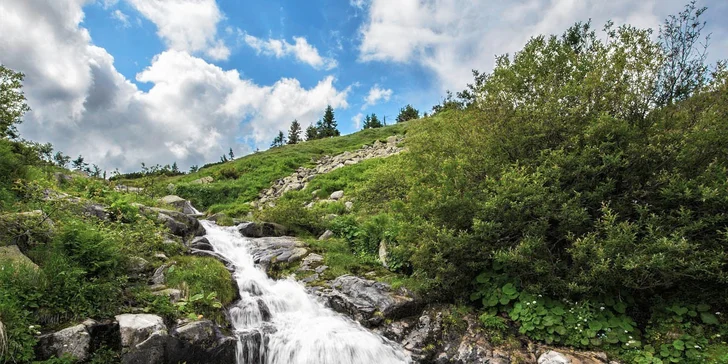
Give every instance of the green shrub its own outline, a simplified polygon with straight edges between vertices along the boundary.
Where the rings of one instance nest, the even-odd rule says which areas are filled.
[[[188,256],[179,256],[172,259],[178,263],[167,269],[167,281],[169,286],[184,290],[185,296],[179,306],[183,314],[197,313],[203,315],[219,322],[224,322],[224,315],[220,307],[230,305],[237,295],[237,287],[232,279],[232,275],[222,263],[213,258]]]

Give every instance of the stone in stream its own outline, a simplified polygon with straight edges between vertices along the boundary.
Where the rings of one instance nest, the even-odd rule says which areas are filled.
[[[267,237],[278,237],[286,235],[287,229],[283,226],[278,224],[267,222],[255,223],[257,222],[246,222],[238,225],[237,227],[241,234],[246,237],[256,238]]]

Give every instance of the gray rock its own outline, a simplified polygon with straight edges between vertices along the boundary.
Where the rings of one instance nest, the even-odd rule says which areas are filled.
[[[351,211],[353,208],[353,203],[352,201],[349,201],[345,202],[345,207],[347,211]]]
[[[36,270],[40,269],[33,261],[21,252],[17,245],[11,245],[9,246],[0,246],[0,268],[7,264],[20,264],[25,265],[31,267]]]
[[[338,200],[342,198],[344,196],[344,192],[340,190],[334,192],[330,195],[330,199],[334,200]]]
[[[203,236],[206,232],[204,228],[195,217],[186,214],[181,212],[156,208],[149,208],[145,207],[141,210],[157,213],[157,220],[165,224],[173,234],[181,237],[196,236]]]
[[[209,320],[202,320],[198,321],[194,321],[177,328],[176,331],[176,336],[187,343],[194,345],[209,345],[215,342],[215,332],[214,323]]]
[[[178,196],[174,195],[169,195],[160,199],[159,202],[169,205],[173,206],[177,211],[190,215],[197,215],[198,213],[196,209],[192,206],[191,202]]]
[[[42,335],[39,339],[36,349],[38,359],[42,360],[46,360],[52,357],[60,357],[65,354],[69,354],[74,357],[79,361],[84,361],[89,358],[90,351],[91,337],[85,325],[80,324],[50,334]]]
[[[193,181],[190,183],[197,184],[208,184],[214,182],[214,178],[210,176],[206,176],[208,177],[203,177],[199,179]]]
[[[149,338],[152,334],[156,333],[167,334],[167,330],[163,320],[160,316],[149,314],[122,314],[115,317],[119,325],[122,346],[127,348],[136,346]]]
[[[168,289],[159,290],[151,293],[154,295],[159,296],[165,296],[169,298],[172,303],[175,303],[179,301],[182,297],[182,293],[179,289],[167,288]]]
[[[137,275],[146,273],[152,270],[152,266],[146,259],[136,256],[130,256],[128,262],[128,271],[133,274]]]
[[[310,271],[315,269],[315,268],[323,263],[324,259],[321,255],[315,253],[311,253],[303,259],[299,270],[304,271]]]
[[[396,135],[392,135],[386,139],[387,144],[392,145],[396,145],[396,144],[398,140]]]
[[[266,237],[252,240],[249,246],[249,250],[253,258],[255,263],[260,264],[264,269],[268,269],[273,262],[283,262],[290,263],[301,259],[307,252],[303,243],[292,237]]]
[[[415,314],[420,304],[413,294],[404,288],[393,290],[389,285],[355,276],[345,275],[336,278],[330,285],[332,289],[324,293],[329,305],[335,310],[346,314],[366,326],[372,327],[380,325],[386,319],[397,319]]]
[[[572,362],[571,360],[562,354],[556,351],[550,350],[539,356],[538,360],[538,364],[571,364]]]
[[[201,250],[214,251],[214,248],[206,237],[197,237],[192,240],[192,241],[189,246],[190,248],[195,249]]]
[[[110,214],[107,209],[103,205],[97,204],[89,204],[84,206],[83,210],[86,215],[95,217],[101,220],[109,220]]]
[[[258,223],[252,222],[248,222],[238,225],[237,227],[241,234],[246,237],[256,238],[267,237],[280,237],[286,235],[287,229],[283,226],[278,224],[267,222]]]
[[[320,241],[327,240],[333,237],[334,235],[333,231],[327,230],[317,239]]]

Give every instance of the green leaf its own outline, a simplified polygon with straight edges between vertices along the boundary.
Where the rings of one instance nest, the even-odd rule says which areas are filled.
[[[673,343],[673,347],[678,350],[682,351],[685,349],[685,345],[683,341],[681,340],[675,340]]]
[[[503,293],[510,295],[517,294],[517,290],[515,286],[511,283],[505,284],[502,288]]]
[[[470,299],[471,301],[475,301],[481,298],[482,297],[482,293],[478,291],[476,292],[475,292],[470,295]]]
[[[709,309],[710,311],[710,305],[706,304],[698,304],[696,308],[698,312],[707,312]]]
[[[501,305],[506,305],[510,302],[510,298],[505,295],[501,296],[499,301]]]
[[[217,297],[217,293],[213,291],[209,295],[208,293],[207,300],[212,300],[216,298]]]
[[[700,315],[702,322],[709,325],[718,325],[719,323],[718,319],[717,318],[714,314],[707,312],[701,312]]]
[[[590,321],[588,325],[591,330],[598,331],[602,329],[602,323],[599,321]]]
[[[195,302],[200,300],[204,298],[204,294],[200,293],[193,295],[189,300],[189,302]]]
[[[557,306],[552,309],[551,308],[551,313],[555,315],[559,315],[560,316],[564,314],[565,312],[565,311],[561,306]]]
[[[194,313],[189,313],[187,316],[188,319],[193,320],[197,320],[197,315]]]
[[[619,302],[614,305],[614,308],[616,312],[624,314],[626,311],[626,306],[624,303],[620,302]]]
[[[483,305],[486,307],[492,307],[497,305],[499,301],[498,297],[495,295],[490,295],[490,296],[483,298]]]

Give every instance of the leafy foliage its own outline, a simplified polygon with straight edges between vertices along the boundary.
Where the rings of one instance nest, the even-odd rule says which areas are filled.
[[[21,89],[24,76],[22,73],[14,71],[0,64],[0,138],[18,138],[16,125],[21,123],[23,114],[31,109],[26,105],[26,99]]]

